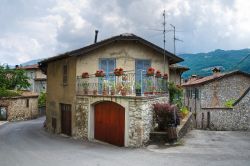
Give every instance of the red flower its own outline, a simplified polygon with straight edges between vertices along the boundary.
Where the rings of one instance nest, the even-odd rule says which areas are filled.
[[[150,66],[147,70],[147,75],[149,76],[153,76],[154,74],[155,69],[151,67]]]
[[[82,78],[89,78],[89,73],[87,72],[83,72],[82,74]]]
[[[105,75],[105,74],[103,70],[97,70],[95,74],[96,77],[104,77]]]
[[[166,72],[163,76],[164,79],[168,79],[168,74]]]
[[[117,68],[114,70],[114,74],[117,76],[119,76],[123,75],[123,69],[121,68]]]

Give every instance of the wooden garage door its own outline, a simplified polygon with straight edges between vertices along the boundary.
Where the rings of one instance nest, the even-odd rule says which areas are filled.
[[[95,123],[95,139],[119,146],[124,146],[124,137],[125,117],[125,109],[121,106],[115,103],[111,102],[103,102],[95,105],[95,119],[94,117]]]
[[[71,105],[67,104],[61,104],[61,133],[71,136]]]

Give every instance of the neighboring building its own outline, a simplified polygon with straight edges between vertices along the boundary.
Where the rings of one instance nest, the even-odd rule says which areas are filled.
[[[21,96],[11,97],[2,97],[0,100],[0,120],[16,121],[23,120],[31,119],[35,118],[39,116],[38,109],[38,94],[29,92],[24,92]]]
[[[196,128],[209,128],[219,130],[223,129],[228,130],[234,128],[226,126],[224,122],[223,124],[225,125],[219,126],[217,125],[228,117],[218,116],[219,109],[220,110],[224,111],[229,109],[225,106],[228,102],[239,99],[242,94],[244,94],[250,85],[250,74],[245,73],[240,71],[235,71],[227,73],[221,73],[216,68],[213,75],[201,78],[200,79],[193,77],[187,82],[181,85],[184,87],[184,104],[188,107],[190,111],[194,113],[196,121]],[[215,119],[216,116],[222,119]],[[231,115],[229,111],[225,112]],[[239,127],[235,127],[235,129],[240,129]],[[228,121],[227,121],[229,123],[233,123]]]
[[[46,91],[46,75],[42,73],[41,69],[39,69],[38,64],[33,64],[35,65],[22,66],[18,68],[23,69],[26,71],[26,75],[28,76],[29,80],[28,80],[30,84],[30,87],[26,90],[29,90],[33,92],[39,93],[43,91]]]
[[[182,75],[184,72],[189,70],[189,68],[183,66],[179,66],[179,65],[174,64],[169,66],[170,72],[170,76],[169,80],[172,82],[173,82],[177,85],[181,85],[183,83],[182,79]]]
[[[166,82],[162,78],[146,77],[144,72],[150,67],[152,67],[165,73],[169,74],[169,65],[183,61],[184,60],[171,53],[166,51],[165,59],[163,49],[133,34],[121,34],[79,49],[47,59],[39,63],[41,68],[47,75],[47,89],[46,120],[48,131],[58,133],[62,133],[79,138],[87,138],[91,140],[95,139],[110,143],[118,146],[135,147],[145,144],[149,139],[149,134],[153,127],[152,103],[159,102],[168,102],[168,93],[165,88]],[[158,92],[153,95],[147,96],[135,96],[135,90],[138,84],[141,88],[142,93],[148,91],[150,87],[154,87]],[[81,78],[82,73],[87,72],[93,75],[98,69],[103,69],[107,75],[103,79],[90,75],[90,78],[86,79]],[[122,67],[125,72],[121,77],[112,75],[114,69]],[[127,96],[121,96],[122,89],[126,89]],[[112,96],[111,92],[114,87],[116,91]],[[87,88],[87,94],[84,94],[84,87]],[[103,91],[107,88],[108,94],[106,95]],[[98,94],[92,94],[97,90]]]

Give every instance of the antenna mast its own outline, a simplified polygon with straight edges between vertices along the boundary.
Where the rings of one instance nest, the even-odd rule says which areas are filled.
[[[165,34],[166,36],[166,22],[165,18],[166,14],[165,15],[165,11],[164,9],[163,14],[164,21],[163,24],[164,30],[163,31],[163,35],[164,39],[163,37],[164,49],[164,73],[166,73],[166,56],[165,53],[166,55],[165,49],[166,45],[166,41],[165,36],[166,38]]]

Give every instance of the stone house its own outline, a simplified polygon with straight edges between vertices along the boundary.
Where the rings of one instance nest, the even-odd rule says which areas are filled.
[[[243,95],[250,86],[250,74],[239,71],[235,71],[226,73],[222,73],[218,70],[214,70],[213,75],[201,78],[197,78],[193,77],[187,82],[182,85],[184,89],[184,104],[188,107],[190,111],[194,113],[194,117],[196,121],[196,127],[203,129],[208,128],[216,130],[235,130],[242,128],[238,126],[230,126],[235,121],[236,116],[232,112],[233,108],[228,108],[225,103],[232,103]],[[247,124],[250,125],[249,119]],[[220,114],[221,111],[225,114]],[[245,118],[244,116],[239,118]]]
[[[25,70],[26,72],[27,77],[29,78],[28,81],[30,83],[30,87],[27,90],[37,93],[39,93],[43,91],[47,92],[46,91],[46,75],[42,73],[41,69],[38,66],[38,64],[32,64],[34,65],[22,66],[18,68]]]
[[[164,58],[164,50],[161,48],[133,34],[121,34],[73,51],[67,52],[63,54],[43,60],[39,63],[40,67],[47,75],[47,89],[46,120],[48,131],[53,132],[66,134],[78,138],[86,138],[90,140],[98,140],[119,146],[132,147],[136,147],[141,146],[149,140],[149,134],[152,129],[152,103],[159,102],[168,102],[168,93],[166,87],[166,78],[157,78],[154,76],[147,77],[146,72],[149,67],[153,67],[155,70],[159,70],[163,73],[169,74],[169,65],[183,61],[184,60],[167,51]],[[122,68],[125,72],[120,76],[115,76],[113,72],[115,68]],[[95,77],[94,73],[101,68],[105,73],[105,77]],[[147,94],[146,93],[150,87],[155,87],[154,91],[158,88],[158,92]],[[141,96],[136,96],[136,90],[137,86],[140,88]],[[87,71],[90,78],[81,78]],[[127,95],[121,93],[125,88]],[[114,94],[111,93],[114,89]]]
[[[21,96],[11,97],[4,97],[0,98],[0,120],[16,121],[23,120],[32,119],[38,117],[38,94],[29,92],[23,92]]]

